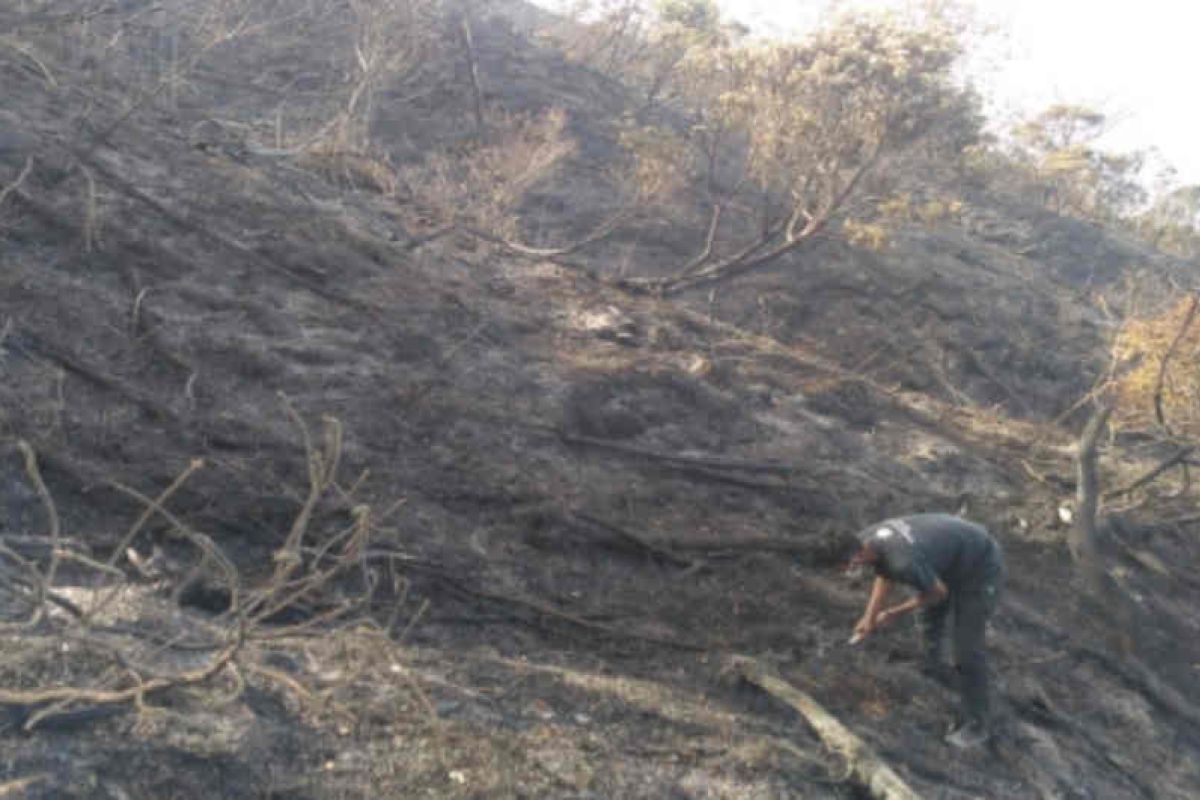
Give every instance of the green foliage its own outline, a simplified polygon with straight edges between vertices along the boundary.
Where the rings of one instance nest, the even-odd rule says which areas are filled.
[[[1139,152],[1124,153],[1096,153],[1093,157],[1088,178],[1093,187],[1089,200],[1095,218],[1112,222],[1119,222],[1130,218],[1147,200],[1147,193],[1141,182],[1140,177],[1144,162],[1144,155]]]
[[[1141,152],[1115,153],[1102,150],[1095,142],[1107,130],[1108,120],[1103,112],[1081,105],[1058,104],[1049,107],[1014,128],[1012,133],[1016,149],[1012,166],[1023,173],[1026,191],[1035,196],[1055,211],[1107,224],[1122,222],[1134,216],[1147,200],[1147,193],[1140,179],[1146,157]]]
[[[1101,112],[1086,106],[1067,104],[1055,104],[1015,127],[1014,134],[1017,139],[1033,151],[1045,153],[1067,150],[1089,144],[1104,133],[1107,123],[1107,116]]]
[[[720,28],[720,12],[714,0],[658,0],[655,4],[655,12],[660,21],[666,24],[678,25],[706,36],[716,36]]]
[[[1108,225],[1118,225],[1165,252],[1188,258],[1200,257],[1200,186],[1173,186],[1173,171],[1167,167],[1152,196],[1145,176],[1153,162],[1153,152],[1109,152],[1097,145],[1109,122],[1103,113],[1082,105],[1059,104],[1047,108],[1011,129],[1010,150],[993,144],[968,151],[969,173],[989,186],[1013,191],[1040,202],[1056,212]]]
[[[775,199],[790,239],[813,233],[846,207],[860,178],[885,159],[929,138],[935,130],[954,132],[945,139],[956,150],[978,137],[980,123],[976,106],[952,80],[951,70],[961,50],[957,36],[935,23],[912,27],[889,15],[851,15],[799,42],[762,42],[744,45],[728,41],[689,50],[673,75],[673,84],[694,120],[685,137],[695,156],[688,163],[709,172],[703,176],[712,190],[729,193],[743,188]],[[877,243],[875,233],[865,238]]]
[[[1148,209],[1135,220],[1135,227],[1139,234],[1161,250],[1186,258],[1200,258],[1200,185],[1190,185],[1176,188],[1167,192],[1156,200]]]

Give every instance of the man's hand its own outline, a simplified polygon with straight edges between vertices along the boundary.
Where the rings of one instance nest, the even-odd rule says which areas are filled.
[[[878,624],[876,619],[864,615],[855,625],[853,631],[854,637],[862,639],[874,632]]]
[[[899,607],[893,607],[880,612],[876,618],[874,627],[877,629],[888,626],[905,613],[905,611]]]
[[[875,631],[878,626],[878,615],[885,599],[890,590],[891,583],[888,579],[877,575],[874,581],[870,597],[862,616],[854,628],[852,642],[857,643]]]

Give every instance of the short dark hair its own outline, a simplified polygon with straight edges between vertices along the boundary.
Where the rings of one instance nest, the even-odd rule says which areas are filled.
[[[847,561],[862,550],[869,536],[864,537],[864,531],[860,529],[842,531],[839,537],[839,553],[842,561]],[[866,529],[869,535],[870,529]]]

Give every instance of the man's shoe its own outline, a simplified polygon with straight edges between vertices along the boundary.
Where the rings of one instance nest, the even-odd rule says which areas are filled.
[[[971,721],[958,727],[945,736],[945,742],[959,749],[967,749],[984,744],[989,738],[990,734],[984,725],[978,721]]]

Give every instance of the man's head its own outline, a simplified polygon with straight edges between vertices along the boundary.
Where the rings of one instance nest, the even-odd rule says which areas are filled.
[[[885,541],[898,534],[895,530],[887,525],[878,525],[856,532],[850,545],[852,551],[845,573],[851,577],[859,577],[863,575],[868,567],[877,563],[880,557],[881,547]]]
[[[861,577],[866,573],[866,568],[876,563],[879,556],[877,548],[870,539],[864,540],[857,536],[852,546],[854,548],[851,554],[845,570],[846,577],[857,578]]]
[[[849,562],[850,566],[868,565],[873,564],[878,560],[878,549],[870,542],[860,544],[856,550],[852,553]]]

